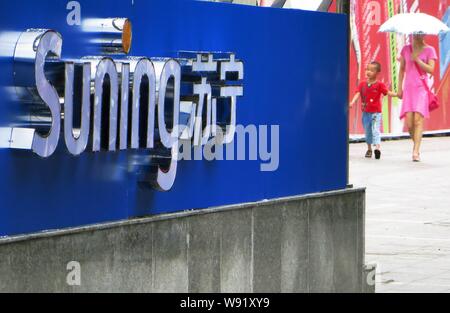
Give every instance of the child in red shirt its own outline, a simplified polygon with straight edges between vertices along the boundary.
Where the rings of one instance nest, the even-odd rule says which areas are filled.
[[[367,81],[360,83],[358,91],[350,104],[351,108],[358,101],[361,96],[362,100],[362,105],[363,115],[362,120],[365,131],[365,135],[368,148],[365,157],[370,159],[372,156],[372,145],[375,145],[375,159],[381,159],[381,139],[380,132],[382,112],[382,105],[381,101],[384,94],[393,97],[397,97],[396,93],[389,91],[384,83],[377,81],[377,77],[381,70],[381,64],[375,61],[366,66],[366,75]]]

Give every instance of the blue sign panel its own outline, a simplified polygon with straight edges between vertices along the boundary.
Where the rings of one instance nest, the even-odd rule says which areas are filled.
[[[98,223],[171,212],[205,208],[341,189],[346,188],[347,172],[347,43],[348,30],[345,16],[341,15],[192,1],[134,0],[63,1],[59,0],[1,1],[0,39],[0,236],[5,236]]]

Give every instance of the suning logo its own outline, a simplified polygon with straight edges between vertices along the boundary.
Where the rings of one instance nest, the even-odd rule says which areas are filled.
[[[106,30],[117,36],[106,40],[93,37],[90,43],[99,45],[104,56],[86,57],[79,59],[61,59],[63,40],[59,33],[52,30],[32,29],[22,33],[17,42],[14,58],[15,64],[15,83],[17,92],[23,103],[31,103],[30,121],[33,128],[27,127],[28,134],[32,131],[30,149],[43,158],[48,158],[54,153],[63,134],[68,152],[76,156],[85,152],[114,151],[133,149],[148,149],[157,161],[152,164],[148,181],[158,190],[167,191],[173,187],[177,171],[177,163],[181,158],[191,160],[191,148],[194,147],[194,159],[199,160],[199,149],[205,146],[205,154],[201,156],[209,160],[223,160],[223,146],[232,143],[238,131],[238,160],[245,158],[245,136],[250,135],[250,160],[256,160],[258,143],[260,147],[259,156],[262,160],[271,162],[261,166],[261,171],[273,171],[278,168],[279,128],[272,126],[272,141],[270,145],[276,156],[269,152],[267,126],[241,128],[236,123],[237,98],[243,96],[244,65],[234,53],[204,52],[179,52],[177,58],[125,57],[131,47],[131,24],[126,18],[85,20],[82,24],[83,31],[96,33]],[[227,149],[226,159],[233,159]],[[259,132],[259,142],[255,144]]]

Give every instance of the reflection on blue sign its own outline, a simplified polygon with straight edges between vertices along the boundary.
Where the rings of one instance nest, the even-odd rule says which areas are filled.
[[[347,24],[344,16],[297,10],[287,10],[191,1],[100,0],[96,1],[18,0],[0,3],[1,11],[15,14],[5,14],[0,21],[0,162],[0,236],[77,226],[169,212],[206,208],[345,188],[347,168],[346,150],[347,134],[346,114],[347,84]]]

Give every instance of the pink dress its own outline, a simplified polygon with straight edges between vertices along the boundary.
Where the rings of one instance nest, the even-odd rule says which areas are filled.
[[[412,59],[411,45],[407,45],[401,50],[401,55],[405,60],[406,65],[403,92],[402,111],[401,109],[400,119],[403,119],[408,112],[419,112],[424,118],[429,118],[430,115],[428,105],[428,92],[423,84],[422,79],[429,85],[428,75],[423,72],[419,74],[414,63],[415,63]],[[427,63],[432,59],[437,59],[437,55],[435,49],[430,46],[426,46],[423,50],[419,57],[423,61]]]

